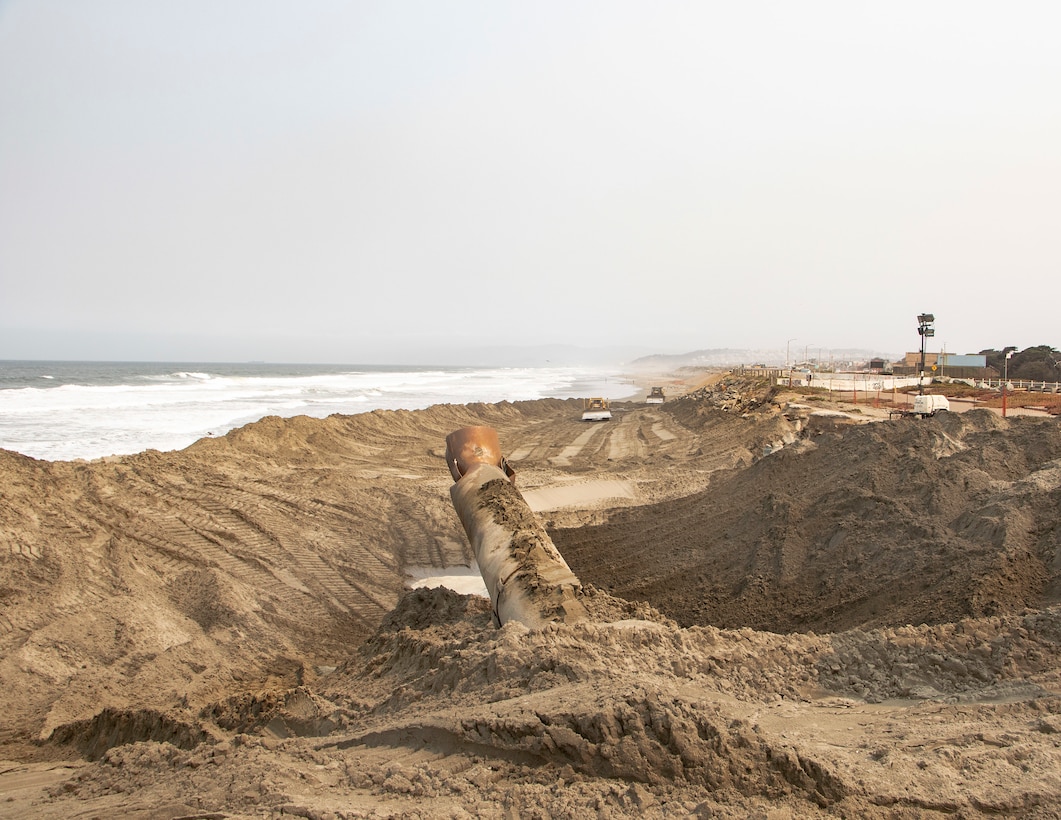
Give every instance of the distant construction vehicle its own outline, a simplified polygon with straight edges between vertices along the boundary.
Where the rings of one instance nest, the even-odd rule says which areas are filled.
[[[646,403],[651,404],[662,404],[665,400],[664,388],[660,386],[655,386],[651,388],[650,393],[646,400]]]
[[[584,399],[584,409],[581,418],[584,421],[606,421],[611,419],[611,414],[608,400],[600,397]]]

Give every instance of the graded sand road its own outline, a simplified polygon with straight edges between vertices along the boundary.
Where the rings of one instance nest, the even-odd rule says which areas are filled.
[[[729,816],[1056,816],[1061,799],[1061,612],[1061,435],[1055,420],[1004,420],[977,413],[940,420],[849,424],[850,417],[781,413],[768,394],[740,384],[667,405],[617,404],[610,423],[582,424],[579,402],[546,401],[260,422],[177,453],[150,453],[90,463],[50,464],[0,452],[0,595],[0,710],[0,816],[444,816],[702,815]],[[495,426],[524,492],[589,590],[594,622],[530,632],[514,624],[495,631],[483,601],[440,590],[402,594],[405,568],[467,564],[471,556],[449,500],[444,436],[470,423]]]

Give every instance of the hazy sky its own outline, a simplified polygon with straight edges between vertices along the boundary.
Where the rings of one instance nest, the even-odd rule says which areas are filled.
[[[863,348],[894,353],[918,349],[917,313],[936,313],[936,346],[958,354],[1007,345],[1061,344],[1061,2],[577,2],[357,2],[0,0],[0,358],[83,358],[383,362],[432,359],[453,346],[556,343],[675,353],[704,348]]]

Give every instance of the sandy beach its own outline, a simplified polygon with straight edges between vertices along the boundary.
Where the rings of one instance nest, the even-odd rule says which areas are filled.
[[[260,421],[177,452],[149,452],[88,462],[44,462],[0,450],[0,817],[329,818],[378,817],[1059,817],[1061,802],[1061,427],[1056,416],[1009,416],[976,407],[923,420],[888,419],[888,408],[780,392],[765,383],[706,373],[637,376],[641,385],[668,384],[668,402],[613,401],[611,422],[584,424],[579,400],[546,400]],[[450,502],[444,438],[467,424],[495,428],[523,494],[582,583],[589,620],[532,630],[515,623],[494,627],[488,599],[440,588],[407,589],[414,580],[472,564],[473,555]]]

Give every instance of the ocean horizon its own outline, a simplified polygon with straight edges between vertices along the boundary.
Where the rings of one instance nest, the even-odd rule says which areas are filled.
[[[132,454],[146,450],[180,450],[204,437],[217,436],[270,415],[324,417],[334,414],[354,414],[380,409],[418,410],[434,405],[603,396],[613,400],[633,396],[637,387],[616,368],[564,366],[526,367],[474,367],[394,365],[182,362],[125,362],[0,360],[0,447],[39,459],[60,461]]]

